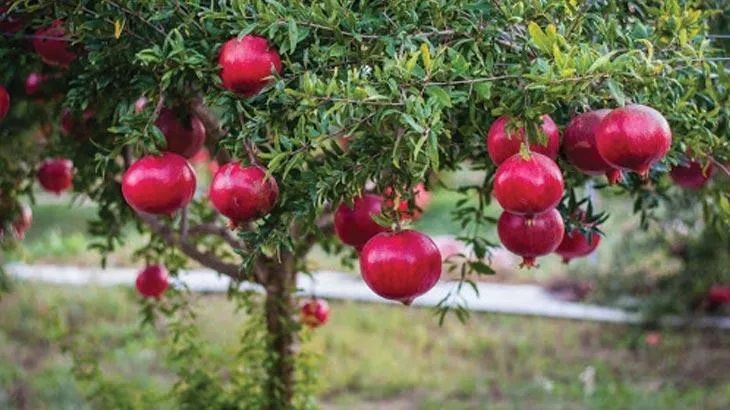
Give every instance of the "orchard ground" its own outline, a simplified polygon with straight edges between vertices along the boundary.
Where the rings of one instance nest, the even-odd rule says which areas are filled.
[[[432,310],[333,301],[330,323],[306,335],[303,350],[319,355],[317,392],[324,408],[378,409],[445,408],[566,408],[721,409],[730,406],[730,333],[710,330],[649,332],[642,328],[478,313],[464,325],[451,316],[441,330]],[[15,289],[0,302],[0,408],[82,408],[89,405],[83,398],[90,388],[111,388],[124,400],[160,400],[174,378],[163,357],[165,338],[164,326],[140,328],[138,297],[131,288],[69,288],[29,283],[16,283]],[[69,206],[67,196],[58,198],[41,195],[34,210],[34,224],[20,247],[3,255],[5,260],[97,266],[100,256],[86,248],[91,243],[84,226],[95,210],[83,204]],[[565,267],[555,255],[543,259],[541,268],[500,274],[487,280],[545,282],[559,275],[587,279],[601,275],[622,243],[625,232],[636,229],[637,220],[610,218],[604,230],[608,235],[595,255]],[[205,345],[222,368],[228,355],[240,347],[240,332],[230,332],[244,323],[223,295],[195,295]],[[417,226],[432,235],[451,234],[459,231],[447,218],[456,196],[440,189]],[[98,355],[105,376],[96,387],[74,380],[71,353],[81,357]],[[355,272],[356,268],[341,265],[340,260],[315,250],[309,258],[313,269],[336,269]],[[144,237],[132,235],[129,245],[110,256],[108,264],[138,266],[130,258],[134,247],[143,243]],[[645,261],[659,271],[671,269],[671,263],[652,255]],[[603,199],[614,215],[622,215],[622,204]],[[57,346],[73,348],[64,352]]]

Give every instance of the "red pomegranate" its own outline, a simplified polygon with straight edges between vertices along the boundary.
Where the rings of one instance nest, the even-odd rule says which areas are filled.
[[[580,171],[587,175],[596,176],[605,174],[610,184],[616,184],[621,178],[621,172],[608,164],[599,154],[596,145],[595,136],[596,130],[602,119],[611,112],[608,108],[584,113],[577,116],[572,119],[565,130],[562,147],[565,154],[570,163]]]
[[[25,204],[21,204],[19,209],[19,213],[16,217],[12,224],[12,229],[14,236],[17,240],[23,240],[27,231],[30,227],[32,223],[32,211],[30,207]]]
[[[258,94],[270,81],[269,77],[274,73],[280,73],[282,69],[280,57],[277,51],[269,46],[267,39],[253,35],[247,35],[242,38],[233,38],[224,43],[220,51],[218,62],[221,68],[220,75],[224,88],[248,97]]]
[[[487,150],[490,157],[494,163],[498,166],[507,159],[520,151],[520,146],[525,140],[525,132],[524,128],[520,128],[511,132],[507,131],[507,126],[510,120],[509,116],[501,116],[492,124],[488,132],[486,140]],[[535,143],[530,145],[530,151],[537,152],[543,154],[554,160],[557,158],[560,145],[560,135],[559,130],[553,120],[547,115],[542,115],[543,122],[541,128],[547,138],[546,145]]]
[[[167,145],[165,150],[176,153],[188,158],[192,157],[199,152],[205,142],[206,132],[205,126],[197,116],[193,115],[188,116],[184,123],[176,113],[176,112],[170,109],[164,108],[160,112],[155,124],[160,130],[164,134]]]
[[[374,236],[382,232],[386,232],[388,228],[382,226],[375,222],[372,217],[381,213],[382,209],[383,199],[381,196],[373,194],[366,194],[354,200],[352,208],[343,203],[338,207],[335,213],[334,220],[335,232],[342,242],[356,248],[359,252],[367,241]]]
[[[70,160],[62,158],[51,158],[43,161],[39,167],[37,175],[39,182],[44,189],[57,195],[68,189],[72,186],[73,170],[73,164]]]
[[[21,30],[24,24],[23,20],[8,14],[8,6],[0,6],[0,32],[5,33],[15,33]]]
[[[399,301],[404,304],[409,305],[414,299],[430,290],[438,281],[441,275],[442,263],[441,255],[437,246],[427,235],[414,230],[404,230],[396,232],[383,232],[371,238],[365,245],[360,254],[360,266],[362,277],[371,290],[383,298]]]
[[[677,166],[673,167],[669,174],[673,182],[682,188],[696,190],[701,189],[707,182],[712,175],[714,168],[713,164],[709,162],[704,166],[700,163],[691,159],[687,164],[678,164]]]
[[[495,197],[504,210],[514,214],[523,215],[530,215],[539,214],[557,206],[561,199],[564,191],[563,179],[559,168],[553,160],[544,155],[532,152],[527,158],[521,154],[513,155],[499,166],[494,177],[493,192]]]
[[[62,20],[56,20],[48,27],[40,29],[36,32],[33,41],[33,46],[36,52],[46,64],[57,66],[67,67],[76,57],[76,54],[69,50],[70,42],[66,37],[66,33]]]
[[[552,209],[547,212],[530,217],[518,215],[507,212],[503,212],[498,221],[498,235],[503,245],[511,252],[523,257],[522,267],[534,267],[536,257],[546,255],[556,250],[562,241],[564,234],[564,223],[560,214],[556,209]]]
[[[10,107],[10,96],[5,87],[0,84],[0,120],[4,119],[8,112]]]
[[[169,285],[168,273],[165,267],[160,265],[150,265],[141,270],[136,279],[135,285],[139,293],[145,297],[152,298],[159,298],[167,289]]]
[[[594,251],[598,246],[600,242],[600,235],[596,233],[592,234],[590,238],[578,229],[574,229],[569,232],[566,232],[562,241],[554,253],[561,255],[564,263],[568,263],[572,259],[584,256],[586,256]]]
[[[718,307],[726,304],[730,302],[730,286],[722,285],[714,285],[708,290],[707,297],[708,302],[714,307]]]
[[[154,214],[168,215],[185,206],[192,200],[196,187],[196,176],[193,169],[186,159],[176,153],[164,152],[161,156],[149,155],[145,156],[133,163],[123,175],[122,184],[122,193],[127,203],[136,211]]]
[[[274,177],[267,174],[267,170],[260,166],[254,165],[245,167],[236,162],[231,162],[220,167],[214,176],[210,188],[209,197],[214,207],[222,214],[230,219],[235,226],[243,223],[257,219],[271,212],[278,198],[278,185]]]
[[[42,86],[46,79],[46,76],[36,72],[32,72],[26,77],[25,84],[25,92],[27,96],[32,96],[39,92]]]
[[[303,323],[311,328],[315,328],[324,325],[329,320],[330,308],[327,302],[322,299],[313,298],[302,304],[300,312],[301,322]]]
[[[72,135],[76,137],[82,137],[87,130],[86,127],[96,113],[91,109],[85,109],[80,116],[68,109],[63,109],[60,120],[60,130],[62,134],[67,136]]]
[[[662,159],[671,146],[672,137],[669,125],[664,117],[657,111],[647,106],[635,104],[615,109],[602,119],[598,127],[595,135],[598,152],[605,161],[616,168],[635,171],[645,179],[652,164]]]

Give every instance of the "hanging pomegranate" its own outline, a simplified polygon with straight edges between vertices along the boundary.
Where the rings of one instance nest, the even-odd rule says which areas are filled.
[[[360,251],[368,240],[379,233],[389,230],[375,222],[372,217],[381,213],[382,209],[383,199],[381,196],[373,194],[365,194],[354,200],[352,208],[344,203],[340,204],[335,213],[334,220],[335,232],[342,242],[355,248]]]
[[[134,209],[139,212],[155,214],[168,215],[185,206],[192,200],[196,186],[196,176],[193,169],[186,159],[175,153],[165,152],[160,155],[148,155],[134,162],[124,174],[122,181],[122,193],[127,203]]]
[[[186,158],[190,158],[197,154],[204,145],[206,134],[206,130],[204,125],[200,119],[194,114],[189,116],[187,120],[183,123],[175,111],[163,107],[155,123],[165,137],[166,143],[165,150],[179,154]]]
[[[493,184],[493,192],[495,197],[504,210],[514,214],[523,215],[532,215],[539,214],[557,206],[561,199],[564,191],[563,179],[559,168],[556,163],[545,155],[533,152],[528,155],[523,153],[514,155],[502,163],[496,171]]]
[[[442,261],[438,247],[427,235],[413,230],[381,233],[371,238],[365,245],[360,254],[360,267],[362,276],[367,285],[377,294],[384,298],[398,301],[409,306],[414,299],[430,290],[438,281],[441,275]]]
[[[670,172],[670,177],[674,183],[681,187],[686,189],[697,190],[702,188],[712,176],[714,169],[712,162],[708,162],[705,166],[695,160],[691,160],[686,163],[674,166]]]
[[[235,161],[221,166],[214,176],[210,186],[209,197],[213,205],[220,213],[229,218],[234,225],[239,225],[259,218],[269,214],[275,205],[278,198],[278,185],[274,177],[267,174],[267,170],[259,165],[243,166]]]
[[[597,233],[593,233],[590,237],[582,232],[577,228],[565,233],[562,241],[555,252],[562,257],[564,263],[569,263],[572,259],[589,255],[591,253],[597,248],[600,242],[600,235]]]
[[[42,162],[38,170],[37,177],[41,185],[44,189],[57,195],[59,195],[68,189],[72,186],[73,172],[73,164],[70,160],[63,158],[51,158]]]
[[[488,132],[486,140],[487,150],[490,157],[494,164],[498,166],[507,159],[519,152],[521,146],[526,140],[524,128],[508,131],[507,130],[510,119],[508,116],[501,116],[494,121]],[[545,144],[541,144],[537,142],[530,144],[530,150],[545,155],[554,160],[557,158],[560,145],[560,134],[558,128],[549,115],[543,115],[541,129],[546,138]]]
[[[498,235],[503,245],[511,252],[523,257],[523,261],[520,266],[529,268],[535,266],[535,261],[537,257],[549,254],[557,249],[564,237],[564,223],[560,214],[555,208],[538,215],[530,216],[515,215],[509,212],[503,212],[498,221]]]
[[[168,273],[164,266],[158,265],[151,265],[144,268],[137,276],[135,284],[138,291],[142,296],[150,298],[159,298],[167,289],[169,285]]]
[[[650,167],[664,157],[670,148],[672,140],[671,130],[666,120],[659,112],[652,108],[644,105],[635,104],[615,109],[603,118],[595,132],[596,145],[601,156],[606,162],[616,168],[637,172],[643,178],[647,177]]]
[[[621,180],[621,172],[606,162],[600,155],[596,146],[595,135],[598,126],[604,117],[612,111],[608,109],[600,109],[602,110],[591,111],[578,115],[572,119],[565,130],[562,147],[568,161],[580,171],[586,175],[596,176],[605,174],[610,184],[614,184]]]
[[[311,328],[315,328],[324,325],[328,321],[330,313],[330,307],[326,301],[322,299],[313,298],[302,304],[300,312],[301,322]]]
[[[70,41],[66,37],[66,31],[61,20],[56,20],[48,27],[37,30],[33,39],[33,46],[36,52],[46,64],[56,66],[66,67],[76,58],[76,54],[69,50]]]
[[[277,51],[269,45],[267,39],[253,35],[247,35],[241,38],[233,38],[224,43],[220,52],[218,62],[221,68],[220,75],[224,88],[236,93],[249,97],[257,95],[264,87],[270,83],[270,78],[273,73],[279,74],[282,69],[281,59]]]

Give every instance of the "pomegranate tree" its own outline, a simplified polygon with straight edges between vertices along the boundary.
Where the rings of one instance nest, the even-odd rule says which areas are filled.
[[[33,203],[35,174],[43,187],[56,193],[71,188],[99,211],[90,226],[96,248],[106,256],[129,238],[144,238],[132,254],[140,263],[165,265],[175,275],[193,262],[231,279],[231,300],[246,308],[247,346],[221,364],[196,345],[194,355],[179,355],[168,403],[144,403],[150,408],[209,408],[213,396],[217,407],[283,409],[313,402],[294,384],[311,373],[299,356],[300,307],[296,295],[299,274],[317,269],[309,250],[333,253],[353,265],[357,254],[339,243],[358,248],[362,276],[376,294],[407,304],[433,287],[444,269],[463,282],[491,272],[490,252],[501,243],[533,265],[536,258],[556,250],[563,238],[562,218],[570,219],[581,200],[597,208],[607,192],[632,204],[638,220],[651,224],[665,213],[655,211],[678,197],[705,210],[712,225],[727,230],[728,179],[717,176],[707,188],[687,196],[667,184],[667,167],[680,166],[687,151],[704,154],[696,160],[722,174],[730,158],[727,76],[715,41],[708,38],[711,12],[698,1],[675,8],[670,2],[582,2],[579,14],[570,14],[565,1],[468,3],[350,2],[349,7],[324,7],[304,2],[190,2],[65,2],[42,0],[5,2],[0,24],[18,23],[0,36],[0,82],[12,97],[12,108],[0,124],[0,226],[8,230],[17,215],[17,203]],[[145,320],[169,331],[164,348],[187,353],[198,322],[186,320],[197,309],[187,289],[143,300]],[[444,262],[429,237],[412,226],[447,229],[446,218],[452,218],[461,246]],[[589,179],[592,175],[627,171],[621,184],[608,188]],[[210,152],[199,168],[214,171],[198,179],[186,157],[195,158],[202,144]],[[443,315],[461,307],[457,284],[436,309]],[[73,127],[61,127],[64,108],[73,114]],[[422,198],[432,192],[440,199],[426,210]],[[494,201],[501,205],[506,213],[496,222]],[[567,129],[561,158],[559,129]],[[48,165],[45,158],[67,158]],[[649,102],[652,108],[626,103]],[[602,228],[608,237],[621,233]]]

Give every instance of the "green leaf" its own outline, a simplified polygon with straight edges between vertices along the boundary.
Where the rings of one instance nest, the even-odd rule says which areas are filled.
[[[619,106],[625,106],[626,98],[620,85],[610,79],[607,82],[607,86],[611,95],[616,101]]]
[[[288,30],[289,44],[290,52],[294,51],[298,42],[298,31],[296,22],[293,18],[289,18],[288,23]]]
[[[424,133],[425,132],[425,128],[418,124],[415,119],[411,116],[407,114],[402,114],[402,117],[406,123],[408,125],[413,129],[420,134]]]
[[[587,71],[587,73],[592,73],[601,68],[608,63],[609,63],[611,58],[615,55],[617,51],[616,52],[615,50],[601,56],[592,63],[592,64]]]
[[[438,86],[431,86],[426,89],[426,93],[430,96],[436,99],[442,107],[452,107],[452,103],[451,98],[447,91],[442,88]]]
[[[530,37],[531,41],[541,50],[550,54],[551,50],[551,42],[542,29],[534,22],[530,22],[528,25],[528,30]]]

